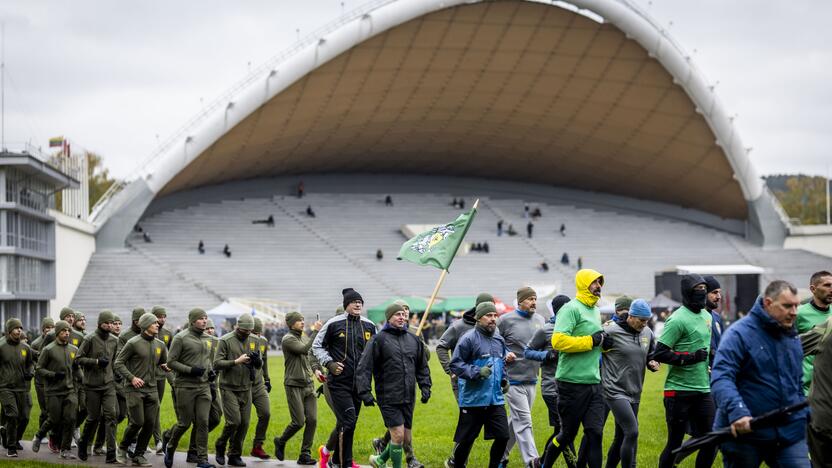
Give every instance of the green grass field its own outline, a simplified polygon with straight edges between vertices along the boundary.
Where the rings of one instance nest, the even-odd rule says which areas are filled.
[[[431,360],[431,369],[433,380],[433,397],[427,405],[417,404],[414,420],[414,444],[417,457],[428,467],[440,467],[450,451],[458,413],[449,381],[434,356]],[[666,433],[662,400],[662,388],[664,370],[654,374],[648,372],[639,415],[641,433],[639,437],[638,466],[655,466],[665,441]],[[283,373],[283,356],[273,356],[269,362],[269,370],[274,384],[271,396],[271,419],[267,436],[266,450],[273,455],[272,437],[281,434],[289,419],[282,383]],[[358,463],[366,464],[371,450],[370,445],[372,438],[381,436],[385,431],[378,408],[374,407],[362,408],[355,439],[354,449]],[[538,448],[541,450],[551,430],[548,424],[545,405],[539,394],[534,407],[534,426]],[[336,421],[324,400],[319,398],[319,417],[315,447],[324,442]],[[475,445],[470,458],[469,467],[487,466],[488,446],[481,439]],[[162,405],[162,426],[167,429],[175,423],[169,386]],[[287,446],[287,459],[296,459],[302,434],[298,433]],[[30,415],[30,423],[26,433],[27,441],[33,437],[40,409],[35,404]],[[608,448],[613,436],[613,422],[611,416],[604,431],[604,451]],[[252,409],[252,419],[246,440],[245,455],[250,451],[256,418]],[[213,445],[221,430],[221,425],[209,435],[209,451],[213,452]],[[523,466],[516,449],[511,457],[511,466]],[[180,450],[186,450],[188,433],[179,445]],[[25,464],[15,461],[16,466],[51,466],[44,464]],[[690,467],[694,466],[692,456],[681,466]],[[126,421],[119,426],[118,439],[123,433]],[[556,466],[566,466],[559,460]],[[37,402],[33,390],[32,399]]]

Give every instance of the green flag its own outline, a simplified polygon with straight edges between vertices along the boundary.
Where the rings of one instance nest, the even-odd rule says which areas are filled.
[[[451,223],[439,226],[419,234],[404,243],[399,252],[398,259],[407,261],[421,265],[429,265],[444,270],[448,269],[476,214],[476,209],[472,208],[469,212],[463,214]]]

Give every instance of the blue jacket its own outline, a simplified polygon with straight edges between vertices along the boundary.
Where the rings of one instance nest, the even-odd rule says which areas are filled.
[[[711,390],[717,407],[714,428],[725,427],[742,416],[757,416],[770,411],[799,403],[805,399],[802,390],[802,348],[795,329],[785,330],[764,310],[761,297],[751,310],[749,315],[732,325],[723,335],[714,363],[711,378]],[[808,408],[790,417],[784,424],[771,428],[759,429],[741,438],[750,442],[770,443],[775,441],[782,445],[789,445],[805,437],[808,414]]]
[[[503,338],[495,332],[494,336],[488,336],[476,326],[462,336],[454,349],[450,365],[451,372],[458,377],[459,391],[458,403],[460,407],[478,407],[504,404],[504,399],[501,388],[501,381],[506,378],[504,372],[504,359],[508,352]],[[486,379],[481,379],[479,374],[480,368],[487,365],[491,365],[492,371],[491,376]]]

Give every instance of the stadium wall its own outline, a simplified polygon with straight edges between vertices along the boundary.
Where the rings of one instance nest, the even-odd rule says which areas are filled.
[[[50,214],[55,220],[55,249],[56,291],[55,298],[50,301],[50,315],[56,318],[61,308],[69,305],[82,279],[89,261],[96,250],[96,244],[94,227],[88,223],[66,215],[56,210],[50,210]],[[99,311],[84,311],[88,313],[96,313]]]

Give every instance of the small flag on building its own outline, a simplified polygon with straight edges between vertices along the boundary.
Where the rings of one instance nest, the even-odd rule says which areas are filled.
[[[58,137],[54,137],[49,139],[49,146],[50,148],[57,147],[62,147],[64,143],[64,139],[63,135]]]
[[[428,265],[444,270],[448,269],[476,214],[476,208],[472,208],[469,212],[461,214],[456,220],[451,223],[439,226],[419,234],[404,243],[399,252],[398,259],[407,261],[421,265]]]

